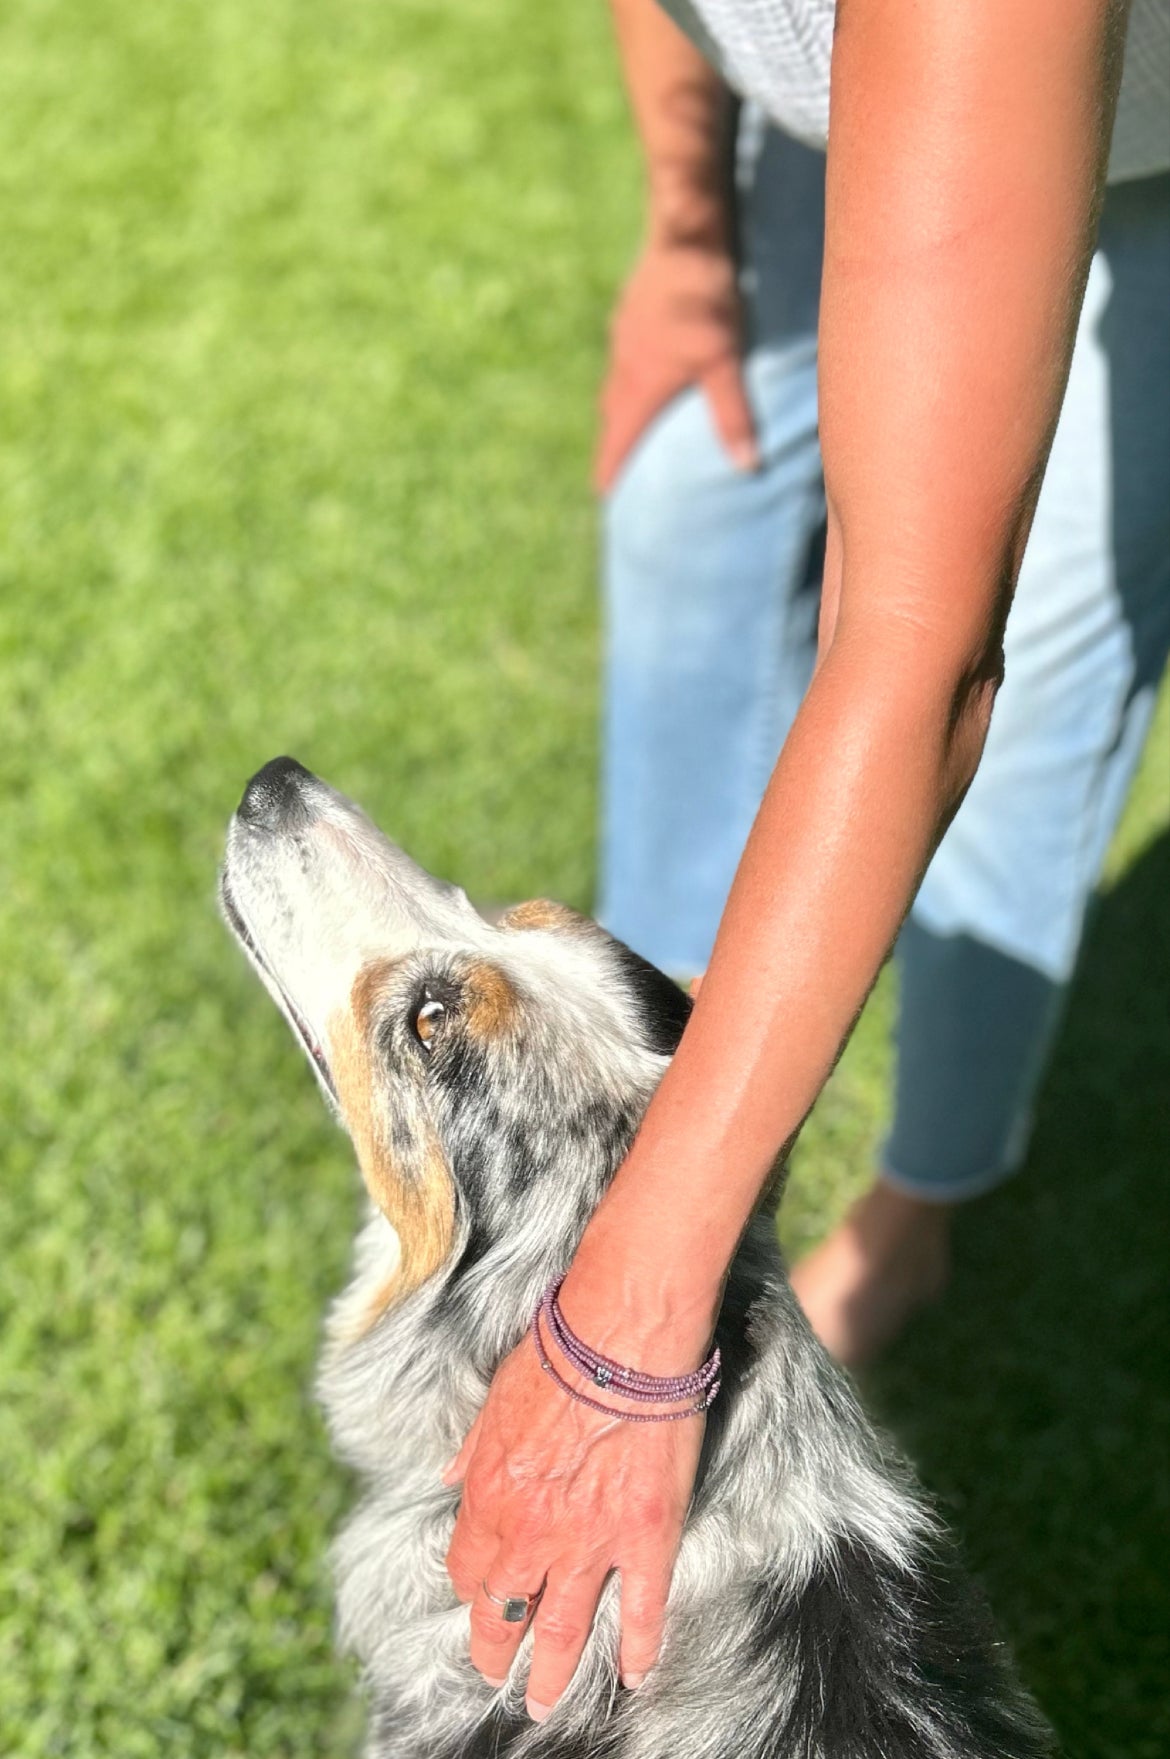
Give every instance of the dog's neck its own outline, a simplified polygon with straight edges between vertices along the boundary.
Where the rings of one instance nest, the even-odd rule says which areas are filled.
[[[365,1456],[370,1404],[386,1415],[379,1445],[396,1455],[401,1439],[395,1431],[395,1412],[431,1411],[432,1419],[422,1426],[428,1436],[442,1435],[449,1427],[456,1443],[481,1404],[492,1376],[504,1357],[522,1342],[544,1288],[568,1266],[589,1219],[630,1145],[653,1086],[649,1081],[633,1096],[626,1090],[560,1109],[557,1117],[526,1119],[521,1129],[502,1127],[498,1116],[487,1110],[480,1126],[469,1110],[447,1144],[456,1194],[456,1218],[451,1252],[425,1283],[400,1298],[395,1295],[395,1235],[383,1216],[374,1214],[359,1240],[355,1278],[332,1312],[322,1376],[350,1389],[353,1416],[365,1412],[350,1434],[349,1401],[329,1400],[334,1438],[340,1452],[362,1468],[370,1463],[355,1456],[358,1435]]]

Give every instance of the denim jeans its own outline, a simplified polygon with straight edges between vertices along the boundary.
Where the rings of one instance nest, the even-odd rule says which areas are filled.
[[[922,884],[896,948],[900,974],[894,1114],[881,1169],[894,1185],[948,1202],[989,1190],[1016,1166],[1026,1146],[1031,1105],[1080,942],[1085,910],[1143,744],[1170,644],[1170,175],[1113,186],[1105,202],[1065,399],[1006,635],[1006,668],[980,769]],[[741,238],[750,345],[745,369],[764,461],[757,475],[738,473],[724,455],[699,392],[681,395],[644,435],[608,501],[604,547],[607,659],[601,918],[614,933],[676,976],[703,970],[738,859],[779,750],[812,673],[826,509],[817,428],[817,316],[823,229],[823,156],[746,117],[740,139]]]

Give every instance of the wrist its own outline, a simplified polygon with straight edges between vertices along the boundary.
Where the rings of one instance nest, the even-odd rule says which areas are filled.
[[[584,1235],[562,1285],[560,1300],[568,1322],[592,1347],[645,1372],[665,1374],[690,1372],[707,1354],[721,1302],[725,1267],[698,1270],[653,1244],[653,1235],[611,1229],[600,1211]]]
[[[651,175],[647,216],[647,245],[653,249],[697,248],[729,256],[733,255],[734,226],[728,197],[717,181],[699,169],[687,171],[676,166]]]

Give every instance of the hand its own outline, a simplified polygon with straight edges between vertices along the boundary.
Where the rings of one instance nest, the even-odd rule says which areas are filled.
[[[742,376],[742,315],[733,254],[722,243],[665,241],[648,243],[621,296],[611,328],[610,364],[601,397],[602,425],[593,478],[600,493],[608,493],[633,446],[657,414],[686,387],[697,383],[705,394],[716,430],[734,464],[746,471],[760,466],[754,423]]]
[[[604,1417],[572,1400],[542,1370],[530,1339],[525,1339],[498,1370],[481,1413],[444,1477],[449,1484],[463,1480],[463,1497],[446,1564],[458,1595],[471,1606],[471,1659],[491,1685],[503,1684],[526,1627],[507,1623],[482,1589],[485,1581],[496,1595],[544,1593],[534,1616],[534,1646],[527,1693],[529,1715],[542,1721],[569,1684],[582,1653],[608,1572],[621,1574],[621,1676],[628,1689],[637,1687],[658,1656],[670,1580],[698,1463],[704,1425],[702,1416],[651,1425]]]

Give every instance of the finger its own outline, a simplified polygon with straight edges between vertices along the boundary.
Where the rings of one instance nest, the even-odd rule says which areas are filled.
[[[457,1517],[446,1559],[447,1570],[458,1598],[467,1604],[474,1600],[487,1569],[499,1550],[500,1539],[494,1518],[480,1515],[474,1498],[465,1493]]]
[[[703,374],[701,382],[716,430],[727,452],[738,468],[747,471],[759,470],[760,454],[756,436],[755,423],[744,382],[741,362],[736,356],[728,355],[720,359]]]
[[[567,1573],[552,1572],[534,1620],[534,1648],[527,1690],[527,1708],[534,1721],[543,1721],[571,1682],[589,1636],[608,1569],[591,1562]]]
[[[623,1683],[631,1690],[637,1689],[657,1660],[661,1646],[674,1558],[669,1558],[664,1562],[647,1560],[623,1567],[621,1571],[621,1633],[620,1666]]]
[[[476,1591],[471,1608],[471,1660],[490,1685],[501,1685],[506,1677],[527,1629],[529,1618],[512,1622],[505,1618],[505,1608],[489,1597],[488,1590],[500,1600],[528,1598],[538,1594],[543,1584],[542,1569],[519,1554],[497,1548]]]
[[[654,419],[677,392],[677,385],[639,380],[625,372],[611,377],[602,399],[602,424],[594,470],[594,487],[602,495],[609,493],[630,453]]]
[[[443,1483],[449,1486],[461,1483],[465,1477],[478,1440],[483,1414],[482,1408],[469,1429],[459,1450],[452,1460],[443,1469],[441,1475]]]

